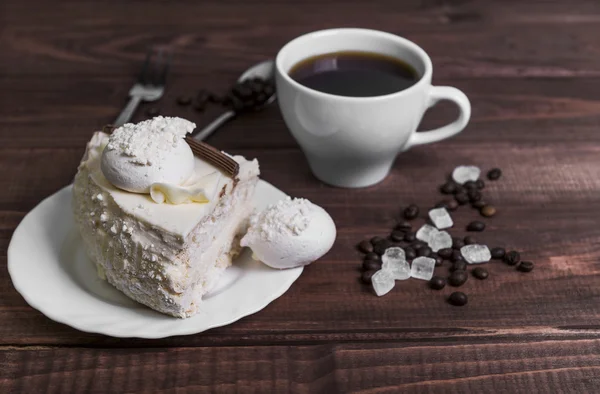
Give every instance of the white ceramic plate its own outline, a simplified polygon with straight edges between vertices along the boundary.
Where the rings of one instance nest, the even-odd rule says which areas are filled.
[[[109,284],[97,277],[95,267],[84,251],[82,242],[75,226],[71,210],[72,186],[67,186],[43,201],[26,215],[15,231],[8,249],[8,269],[14,285],[17,290],[30,305],[52,319],[83,331],[121,337],[159,338],[176,335],[194,334],[216,327],[226,325],[259,311],[286,292],[291,285],[302,273],[303,267],[286,270],[275,270],[251,259],[250,250],[245,250],[227,270],[214,290],[205,296],[199,312],[195,316],[185,319],[179,319],[158,313],[128,298]],[[261,179],[257,186],[254,198],[255,205],[259,210],[287,195]]]

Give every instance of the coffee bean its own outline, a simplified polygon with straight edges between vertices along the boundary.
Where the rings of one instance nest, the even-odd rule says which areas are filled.
[[[274,87],[270,85],[266,85],[264,88],[264,94],[268,96],[268,97],[272,96],[275,92],[275,88]]]
[[[477,267],[471,271],[472,275],[476,278],[482,280],[487,279],[489,275],[488,271],[485,268],[481,267]]]
[[[245,99],[238,99],[242,102],[244,111],[252,111],[257,109],[261,104],[262,103],[257,102],[257,100],[253,98],[247,98]]]
[[[493,168],[495,169],[491,169],[487,174],[488,179],[492,181],[498,180],[501,176],[502,175],[502,171],[498,168]]]
[[[399,221],[395,228],[396,230],[405,231],[410,231],[412,227],[411,223],[410,222],[405,220],[400,220],[402,221]]]
[[[245,84],[236,84],[233,88],[232,90],[233,94],[242,99],[247,99],[251,98],[253,94],[252,89]]]
[[[211,96],[214,96],[214,94],[204,89],[202,89],[198,91],[194,99],[195,99],[196,102],[201,102],[205,103],[209,101],[211,101]]]
[[[448,200],[444,200],[439,202],[433,207],[436,208],[441,208],[448,209],[449,202]]]
[[[441,266],[443,263],[443,258],[436,253],[432,253],[427,257],[429,257],[435,260],[435,265],[437,266]]]
[[[498,247],[494,248],[492,248],[490,252],[491,254],[492,259],[500,260],[504,258],[505,254],[506,253],[504,248]]]
[[[147,109],[146,110],[146,115],[150,117],[154,117],[158,116],[160,111],[159,110],[157,107],[151,107]]]
[[[404,234],[406,234],[402,231],[394,230],[390,235],[390,239],[395,242],[402,242],[404,238]]]
[[[469,192],[467,194],[469,198],[469,201],[473,203],[478,201],[481,200],[482,196],[481,192],[479,190],[475,189],[471,190],[469,190]]]
[[[379,236],[375,236],[371,238],[370,243],[371,241],[372,245],[374,245],[384,240],[385,239]]]
[[[378,271],[376,270],[371,270],[369,271],[364,271],[361,276],[361,279],[363,283],[367,284],[371,284],[371,279],[373,275]]]
[[[513,266],[519,263],[520,261],[520,254],[516,251],[511,251],[507,253],[506,253],[503,259],[504,262],[509,265]]]
[[[381,269],[382,263],[378,261],[372,260],[365,260],[362,265],[363,269],[363,270],[367,271],[372,270],[377,270]]]
[[[452,272],[448,278],[448,283],[452,286],[457,287],[461,286],[467,281],[468,277],[466,271],[462,270],[455,270],[457,271]]]
[[[248,88],[248,80],[246,80],[239,82],[239,81],[234,84],[231,88],[231,92],[237,95],[238,93],[239,95],[239,90],[242,88]]]
[[[471,203],[471,206],[476,209],[480,209],[487,205],[487,203],[482,200],[478,200],[480,201],[475,201]]]
[[[464,259],[462,256],[461,252],[458,250],[454,250],[452,254],[451,261],[456,262],[460,261],[464,261]]]
[[[443,185],[440,188],[441,193],[446,194],[453,194],[456,190],[457,186],[456,183],[452,182],[448,182]]]
[[[485,223],[478,221],[473,221],[467,225],[467,231],[481,232],[482,231],[485,229]]]
[[[466,294],[462,292],[453,292],[449,297],[448,299],[449,303],[455,306],[463,306],[467,304],[468,302],[468,298]]]
[[[204,112],[208,104],[208,102],[206,101],[195,101],[192,103],[192,107],[195,111],[200,112]]]
[[[419,209],[416,205],[412,204],[405,208],[405,209],[403,213],[405,219],[410,220],[415,219],[419,214]]]
[[[224,100],[225,99],[213,93],[211,93],[207,92],[206,96],[206,100],[212,103],[222,103]],[[198,99],[199,101],[199,98]]]
[[[230,108],[232,103],[232,96],[228,95],[226,96],[224,96],[221,101],[221,105],[225,107]]]
[[[534,265],[533,262],[527,261],[523,261],[518,265],[517,269],[520,271],[525,272],[530,272],[534,269]]]
[[[457,185],[455,190],[454,195],[459,194],[465,194],[467,193],[467,189],[464,187],[460,185]]]
[[[407,232],[406,232],[404,236],[404,241],[409,242],[413,242],[416,240],[416,236],[414,232],[409,232],[411,231]]]
[[[481,190],[485,188],[485,182],[481,179],[477,180],[476,183],[477,189]]]
[[[251,98],[243,100],[243,101],[245,109],[249,110],[253,110],[256,109],[259,104],[257,101]]]
[[[264,104],[267,101],[268,97],[267,95],[263,93],[259,93],[256,97],[256,101],[259,105],[260,106]]]
[[[206,103],[195,102],[192,107],[193,107],[194,110],[198,112],[202,112],[204,111],[206,107]]]
[[[477,189],[477,187],[475,181],[468,181],[463,184],[463,185],[468,191],[472,190]]]
[[[451,201],[448,201],[446,209],[449,211],[454,211],[458,208],[459,204],[454,200],[449,200]]]
[[[428,257],[431,255],[432,251],[428,246],[424,246],[424,247],[418,249],[417,252],[417,256],[422,257]]]
[[[424,242],[419,240],[417,240],[410,244],[415,250],[418,250],[427,246],[427,243]]]
[[[469,202],[469,198],[467,194],[465,193],[459,193],[455,195],[455,199],[458,204],[460,205],[464,205]]]
[[[465,244],[468,245],[477,244],[477,240],[472,236],[466,236],[464,239]]]
[[[261,86],[264,86],[266,84],[266,80],[260,77],[253,77],[251,81],[252,83],[257,84]]]
[[[192,101],[192,97],[187,95],[183,95],[178,97],[177,96],[176,103],[181,106],[186,106],[190,105]]]
[[[369,253],[373,251],[373,246],[371,242],[366,240],[362,240],[357,246],[360,251],[364,253]]]
[[[381,261],[380,256],[377,254],[373,252],[369,252],[371,253],[367,253],[364,257],[364,260],[370,260]]]
[[[231,103],[230,106],[234,112],[239,112],[243,110],[244,109],[244,105],[243,101],[239,99],[240,98],[234,96],[234,97],[231,98],[230,103]]]
[[[451,258],[453,252],[452,248],[443,248],[445,249],[441,249],[437,252],[439,256],[443,258],[443,259],[447,259]]]
[[[465,243],[463,239],[462,238],[454,237],[452,239],[452,248],[458,250],[464,246],[465,246]]]
[[[249,87],[252,91],[254,97],[255,97],[259,94],[265,94],[263,93],[264,89],[264,85],[262,83],[258,83],[250,82],[248,85]]]
[[[229,93],[222,97],[220,101],[221,105],[225,106],[229,106],[231,105],[231,101],[234,96],[230,93]]]
[[[383,255],[385,252],[385,250],[393,246],[395,246],[388,240],[383,240],[374,245],[374,249],[373,247],[374,252],[380,255]]]
[[[485,217],[491,217],[495,215],[496,213],[496,208],[490,205],[486,205],[480,209],[480,214]]]
[[[258,99],[253,97],[248,98],[244,100],[245,106],[248,110],[255,110],[264,104],[262,102],[258,101]]]
[[[417,257],[416,254],[416,250],[411,247],[407,247],[403,250],[405,250],[405,257],[407,260],[411,260]]]
[[[435,290],[440,290],[444,288],[446,284],[446,280],[442,277],[438,276],[433,276],[430,281],[429,284],[430,288],[434,289]]]
[[[450,272],[459,271],[466,271],[467,267],[467,263],[463,260],[459,260],[459,261],[454,262],[450,268]]]
[[[264,84],[261,82],[256,81],[252,81],[248,83],[248,87],[252,90],[253,95],[256,96],[259,94],[264,94]]]

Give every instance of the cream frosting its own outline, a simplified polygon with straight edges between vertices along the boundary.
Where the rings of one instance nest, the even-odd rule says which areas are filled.
[[[208,203],[216,197],[217,188],[221,175],[218,171],[205,175],[198,179],[194,177],[181,186],[164,183],[155,183],[150,186],[150,195],[154,202],[159,203],[182,204],[195,202],[204,203]]]
[[[154,202],[149,194],[132,193],[118,188],[106,179],[100,165],[102,154],[109,141],[109,136],[101,132],[96,132],[88,144],[87,158],[86,156],[80,165],[86,166],[94,182],[103,189],[107,191],[124,213],[134,216],[153,226],[185,239],[188,234],[200,220],[213,210],[219,198],[213,198],[210,202],[203,204],[182,204],[178,205],[164,204],[158,204]],[[199,179],[216,172],[220,175],[216,185],[215,189],[219,194],[224,190],[231,190],[233,180],[224,174],[217,168],[194,156],[194,178]],[[256,163],[252,166],[242,165],[237,178],[244,179],[258,172]],[[232,156],[239,164],[248,163],[242,156]]]
[[[130,192],[141,193],[149,193],[151,185],[155,183],[167,184],[175,186],[182,185],[194,172],[195,165],[193,152],[184,139],[185,135],[195,129],[195,124],[184,119],[158,116],[152,119],[135,124],[129,123],[113,131],[103,152],[101,162],[101,167],[103,174],[110,183],[119,188]]]
[[[274,268],[281,269],[297,267],[309,264],[324,255],[332,246],[336,237],[336,229],[335,224],[329,214],[322,208],[305,199],[292,199],[288,198],[271,205],[263,211],[253,215],[250,220],[250,226],[247,233],[241,240],[241,245],[252,249],[255,258]]]

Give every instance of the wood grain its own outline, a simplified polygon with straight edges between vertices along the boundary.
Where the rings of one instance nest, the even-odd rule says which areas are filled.
[[[595,0],[558,1],[408,0],[297,2],[277,0],[178,2],[53,2],[4,0],[0,5],[0,203],[0,392],[299,392],[456,392],[534,393],[598,391],[600,324],[600,98],[600,4]],[[175,105],[175,97],[205,88],[222,93],[247,66],[273,56],[284,43],[303,32],[335,26],[361,26],[385,30],[411,38],[430,53],[434,66],[434,84],[457,86],[470,97],[474,111],[468,128],[456,138],[403,153],[387,179],[374,187],[350,191],[327,187],[314,178],[275,106],[230,122],[208,141],[223,150],[260,159],[262,177],[291,195],[306,197],[329,210],[338,228],[338,239],[329,254],[307,269],[289,291],[262,311],[233,324],[196,335],[155,340],[119,339],[80,332],[52,321],[28,306],[14,289],[7,272],[7,250],[12,233],[25,214],[46,197],[70,183],[91,132],[112,121],[125,103],[126,94],[150,45],[168,45],[176,54],[165,96],[160,102],[142,107],[134,120],[145,119],[144,110],[155,105],[163,115],[183,116],[203,126],[221,111],[216,106],[202,113]],[[361,255],[353,248],[361,239],[390,233],[402,207],[415,202],[425,211],[443,197],[435,191],[451,168],[467,163],[504,169],[503,179],[486,185],[485,196],[500,212],[476,238],[490,245],[517,249],[537,266],[530,275],[500,263],[489,264],[490,278],[484,282],[471,278],[462,289],[471,297],[468,306],[456,309],[444,301],[453,288],[435,292],[418,279],[399,283],[389,296],[378,298],[359,282]],[[427,113],[420,129],[440,126],[456,116],[456,109],[444,102]],[[464,207],[454,215],[453,235],[464,236],[464,226],[479,215]]]
[[[110,392],[206,392],[210,391],[256,393],[347,393],[351,392],[372,393],[450,393],[483,392],[506,393],[559,392],[558,388],[565,388],[564,392],[585,392],[599,385],[600,361],[600,342],[595,340],[531,342],[531,349],[524,350],[521,343],[504,343],[466,344],[458,342],[443,344],[400,345],[393,342],[370,345],[337,344],[289,347],[277,346],[152,349],[129,350],[85,349],[80,348],[46,349],[15,348],[0,350],[0,389],[4,392],[33,392],[43,386],[46,393],[85,392],[91,393]],[[29,370],[23,373],[22,365],[28,365]]]
[[[579,0],[567,3],[557,1],[540,3],[516,1],[494,3],[483,1],[412,0],[399,2],[387,0],[371,2],[330,0],[325,2],[308,1],[295,8],[287,1],[215,1],[166,3],[162,2],[128,2],[117,6],[103,0],[92,6],[63,0],[60,6],[43,7],[44,12],[31,12],[27,2],[3,1],[5,25],[0,43],[0,50],[8,54],[0,69],[11,75],[135,75],[149,45],[161,44],[178,49],[175,68],[188,74],[199,74],[206,78],[217,74],[234,76],[250,64],[273,56],[280,47],[291,39],[305,32],[331,27],[360,27],[382,29],[405,36],[421,45],[432,54],[437,76],[460,77],[486,76],[499,77],[581,77],[598,76],[596,37],[599,32],[598,4],[593,0]]]

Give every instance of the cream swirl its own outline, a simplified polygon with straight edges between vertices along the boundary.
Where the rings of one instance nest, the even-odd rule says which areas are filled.
[[[191,182],[187,182],[183,185],[179,185],[166,183],[155,183],[150,186],[150,195],[154,202],[161,204],[161,203],[180,204],[196,202],[201,203],[206,203],[214,199],[221,175],[219,172],[216,171]]]

